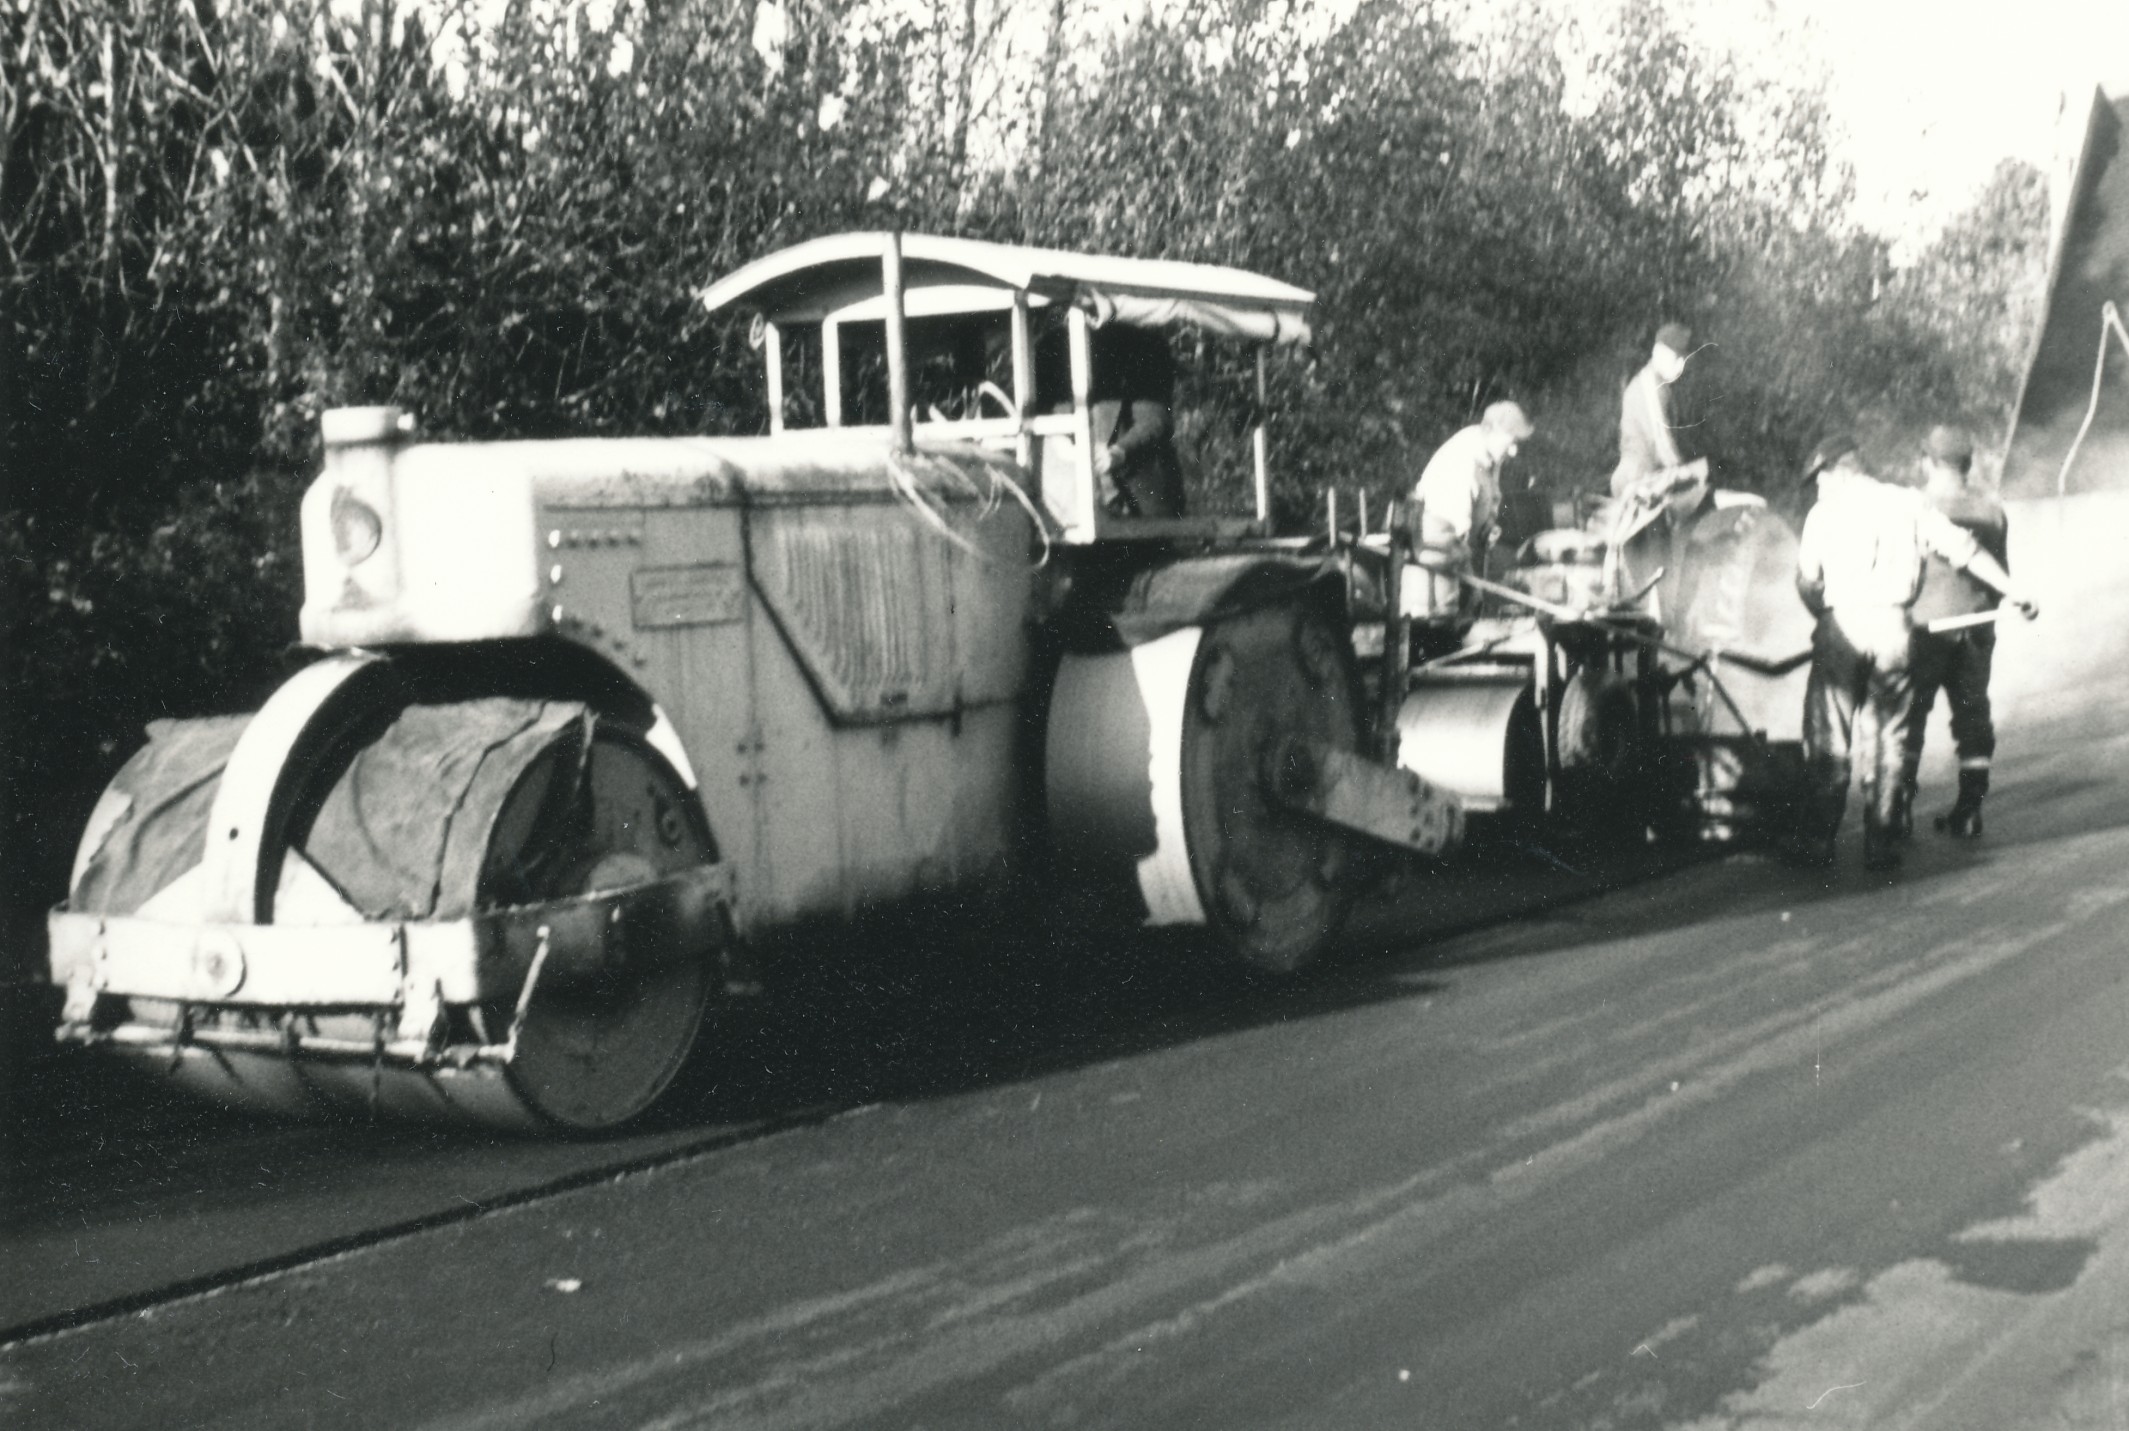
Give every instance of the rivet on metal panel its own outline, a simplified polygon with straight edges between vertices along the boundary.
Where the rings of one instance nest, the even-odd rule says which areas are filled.
[[[563,582],[565,575],[564,568],[559,562],[550,567],[549,576],[550,585],[559,585]]]
[[[551,608],[551,618],[555,623],[562,623],[565,619],[564,609],[561,605],[557,604]]]
[[[547,544],[552,549],[559,549],[563,541],[562,532],[558,529],[550,529],[547,535]]]

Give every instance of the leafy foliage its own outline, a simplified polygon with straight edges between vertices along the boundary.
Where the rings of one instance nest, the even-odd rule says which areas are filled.
[[[1272,368],[1277,509],[1291,522],[1319,510],[1324,487],[1365,488],[1378,512],[1445,436],[1499,396],[1522,398],[1542,424],[1524,464],[1555,490],[1597,485],[1611,466],[1617,394],[1659,320],[1682,317],[1715,340],[1691,371],[1706,442],[1733,483],[1768,486],[1832,422],[1887,432],[1955,410],[1987,427],[2010,399],[2040,235],[2036,176],[2007,168],[1971,214],[1905,273],[1850,224],[1817,93],[1756,83],[1691,43],[1658,0],[1632,0],[1594,28],[1507,6],[1477,38],[1432,4],[1369,0],[1313,31],[1284,0],[1212,0],[1104,32],[1071,0],[785,0],[618,0],[604,25],[579,6],[519,0],[482,28],[490,7],[323,0],[17,0],[0,15],[0,556],[7,563],[7,887],[54,898],[85,807],[151,715],[243,706],[284,665],[297,593],[293,512],[326,406],[398,401],[443,436],[751,431],[765,420],[744,332],[693,303],[694,288],[752,257],[821,232],[887,226],[1254,267],[1319,289],[1316,353]],[[1185,353],[1185,388],[1251,400],[1247,358],[1211,347]]]

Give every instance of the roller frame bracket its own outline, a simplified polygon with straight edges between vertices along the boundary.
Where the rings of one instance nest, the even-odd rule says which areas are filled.
[[[1432,858],[1446,858],[1462,844],[1465,817],[1459,800],[1413,773],[1314,738],[1287,735],[1268,751],[1266,784],[1277,803],[1344,829]]]
[[[397,1035],[386,1051],[399,1059],[428,1062],[443,1054],[435,1038],[444,1007],[521,996],[538,960],[543,983],[564,984],[598,977],[625,966],[628,927],[645,925],[682,939],[696,938],[710,955],[721,957],[726,927],[719,914],[733,898],[730,868],[718,863],[623,889],[486,913],[463,920],[308,926],[234,923],[176,924],[147,919],[56,910],[47,919],[50,976],[67,994],[58,1036],[64,1041],[169,1042],[177,1031],[132,1024],[105,1031],[93,1026],[98,1000],[105,995],[153,998],[206,1008],[370,1010],[392,1018]],[[345,1053],[331,1040],[302,1040],[306,1052]],[[213,1045],[224,1037],[203,1028],[190,1041]]]
[[[218,923],[237,924],[257,918],[264,881],[261,862],[267,848],[282,778],[300,742],[345,686],[360,675],[383,667],[378,659],[363,653],[330,657],[305,668],[277,689],[244,729],[225,766],[212,803],[201,865],[208,912]]]

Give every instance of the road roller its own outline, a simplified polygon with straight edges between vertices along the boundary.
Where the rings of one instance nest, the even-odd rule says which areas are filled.
[[[1308,341],[1311,293],[1239,269],[1051,251],[913,234],[853,233],[802,243],[716,280],[700,296],[710,311],[750,313],[768,401],[766,432],[750,437],[438,442],[399,408],[337,408],[322,416],[323,466],[301,505],[303,667],[250,716],[158,722],[103,795],[80,841],[67,901],[48,917],[51,974],[64,993],[61,1034],[223,1102],[293,1115],[347,1108],[541,1133],[596,1134],[639,1118],[714,1041],[704,1031],[723,1002],[758,991],[779,947],[898,908],[1057,899],[1140,925],[1202,925],[1251,967],[1290,974],[1319,956],[1383,866],[1460,859],[1468,823],[1632,807],[1616,836],[1641,840],[1659,812],[1642,794],[1668,694],[1712,669],[1665,667],[1660,623],[1540,589],[1576,563],[1551,548],[1505,591],[1515,613],[1405,621],[1381,590],[1412,555],[1401,537],[1272,531],[1263,393],[1270,356]],[[1188,507],[1126,479],[1127,424],[1146,418],[1147,346],[1186,339],[1253,346],[1255,390],[1224,425],[1151,435],[1191,457]]]

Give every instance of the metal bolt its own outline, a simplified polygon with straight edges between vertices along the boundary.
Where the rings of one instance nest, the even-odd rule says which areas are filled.
[[[559,549],[562,544],[563,538],[562,532],[558,529],[551,529],[547,535],[547,544],[552,549]]]
[[[564,579],[564,567],[558,563],[551,566],[549,573],[550,585],[560,585]]]

